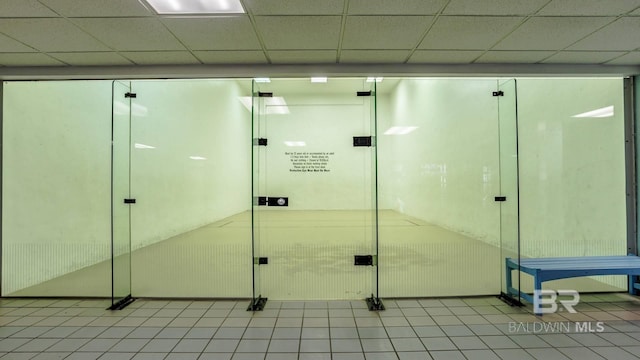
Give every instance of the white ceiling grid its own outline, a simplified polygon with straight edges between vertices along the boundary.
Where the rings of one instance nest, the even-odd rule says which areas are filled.
[[[640,65],[640,0],[321,0],[241,0],[248,14],[221,16],[159,16],[140,0],[1,0],[0,5],[0,66],[102,66],[220,64],[317,64],[351,63],[376,64],[470,64],[475,63]]]

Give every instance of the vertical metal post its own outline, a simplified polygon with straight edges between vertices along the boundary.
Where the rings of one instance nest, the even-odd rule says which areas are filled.
[[[2,276],[3,260],[4,260],[2,251],[3,243],[2,233],[3,227],[2,218],[1,214],[4,214],[5,210],[3,206],[3,152],[3,117],[4,91],[3,93],[5,81],[1,81],[0,84],[0,298],[2,294]]]
[[[636,123],[637,125],[635,109],[638,101],[635,89],[637,85],[633,78],[629,77],[624,79],[624,117],[625,139],[626,195],[627,219],[627,253],[638,255],[638,235],[637,230],[638,226],[637,209],[637,167],[636,160],[637,162],[635,139],[637,132]]]

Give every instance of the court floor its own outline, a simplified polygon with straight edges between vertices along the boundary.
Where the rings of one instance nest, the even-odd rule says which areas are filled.
[[[373,292],[377,275],[380,296],[398,298],[494,295],[500,293],[503,282],[503,258],[507,254],[494,245],[395,211],[385,210],[379,212],[378,273],[372,266],[354,266],[354,255],[374,254],[372,211],[260,211],[258,230],[255,234],[257,257],[268,257],[268,264],[259,266],[256,273],[256,283],[259,294],[274,300],[354,300],[366,298]],[[136,248],[136,239],[132,239],[134,250],[131,255],[131,275],[116,276],[119,283],[131,281],[132,294],[137,297],[178,298],[247,298],[252,296],[251,212],[243,212],[147,246]],[[8,294],[12,296],[111,296],[111,261],[104,261],[99,263]],[[585,291],[619,291],[625,289],[585,278],[578,278],[548,284],[554,288],[558,286]],[[523,277],[523,286],[529,286],[528,278]]]

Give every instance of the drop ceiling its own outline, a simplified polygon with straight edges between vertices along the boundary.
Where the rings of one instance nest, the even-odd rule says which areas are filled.
[[[158,16],[142,0],[1,0],[0,5],[0,67],[143,66],[149,65],[292,64],[572,64],[640,66],[640,0],[338,0],[241,0],[247,14],[216,16]]]

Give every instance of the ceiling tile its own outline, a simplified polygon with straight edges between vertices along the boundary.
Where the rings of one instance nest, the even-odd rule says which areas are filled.
[[[438,13],[447,2],[447,0],[433,0],[429,1],[419,0],[406,0],[400,1],[378,0],[350,0],[348,12],[350,14],[365,15],[432,15]]]
[[[195,54],[203,63],[208,64],[263,64],[268,62],[262,51],[196,51]]]
[[[74,0],[40,0],[40,2],[54,10],[60,14],[67,17],[97,17],[130,16],[151,16],[155,15],[151,11],[146,9],[139,1],[123,0],[84,0],[80,1]]]
[[[37,52],[32,48],[27,46],[13,39],[2,34],[0,34],[0,53],[5,52]]]
[[[341,16],[256,16],[255,19],[258,30],[262,37],[266,47],[270,50],[290,50],[321,49],[325,50],[337,48],[341,26]]]
[[[425,31],[430,26],[433,21],[434,17],[428,16],[348,16],[345,27],[342,46],[343,49],[412,49],[417,45]]]
[[[607,63],[607,65],[631,65],[640,66],[640,51],[634,51],[636,52],[631,52],[618,58],[612,60]]]
[[[129,59],[139,65],[174,65],[197,64],[201,64],[189,51],[150,51],[148,52],[122,52],[121,55]]]
[[[298,0],[294,1],[288,0],[243,0],[246,6],[248,11],[255,15],[338,15],[343,13],[344,9],[344,0]]]
[[[279,51],[269,51],[269,56],[272,63],[285,64],[315,63],[336,63],[337,51],[333,50],[320,50],[298,51],[291,51],[281,50]]]
[[[540,8],[548,2],[548,0],[495,0],[489,1],[467,0],[452,0],[442,13],[449,15],[528,15],[536,13]]]
[[[552,15],[569,16],[576,15],[597,16],[618,15],[625,14],[634,9],[640,5],[637,0],[617,0],[613,1],[591,0],[553,0],[538,13],[540,15]]]
[[[625,54],[624,52],[600,52],[578,51],[562,51],[544,60],[543,63],[572,64],[600,64]]]
[[[640,36],[636,36],[640,33],[640,17],[628,17],[622,18],[583,39],[569,48],[571,50],[595,50],[599,51],[616,50],[624,50],[628,51],[640,48]],[[633,37],[631,34],[637,34]]]
[[[72,53],[49,53],[49,55],[67,64],[75,66],[86,66],[105,65],[109,66],[114,65],[132,65],[132,62],[114,52],[97,52],[79,53],[76,52]]]
[[[241,16],[233,16],[202,18],[195,18],[191,19],[183,18],[166,19],[162,20],[173,33],[188,47],[193,50],[262,50],[259,42],[248,16],[245,15]]]
[[[487,50],[492,46],[500,39],[513,30],[525,18],[517,17],[474,17],[448,16],[446,17],[439,17],[435,24],[429,32],[419,47],[421,49],[437,49],[441,50],[448,49]]]
[[[112,18],[108,19],[92,18],[81,18],[72,20],[77,24],[115,50],[124,51],[142,51],[165,50],[185,50],[183,46],[178,41],[158,20],[151,18]]]
[[[0,19],[0,32],[1,32],[32,47],[44,52],[57,51],[104,51],[109,50],[106,46],[102,44],[65,19]]]
[[[536,18],[531,18],[499,43],[492,49],[499,50],[561,50],[615,19],[608,17],[540,17]]]
[[[409,54],[409,50],[342,50],[340,56],[339,63],[404,63]]]
[[[488,51],[474,62],[477,63],[537,63],[554,54],[554,51]]]
[[[459,51],[449,51],[427,50],[416,50],[407,63],[422,63],[445,64],[449,64],[470,63],[484,53],[482,51],[467,51],[463,50]]]
[[[64,66],[65,64],[45,54],[39,53],[0,53],[0,64],[7,66]]]
[[[52,11],[35,0],[2,0],[0,3],[0,17],[59,17],[56,13]]]

